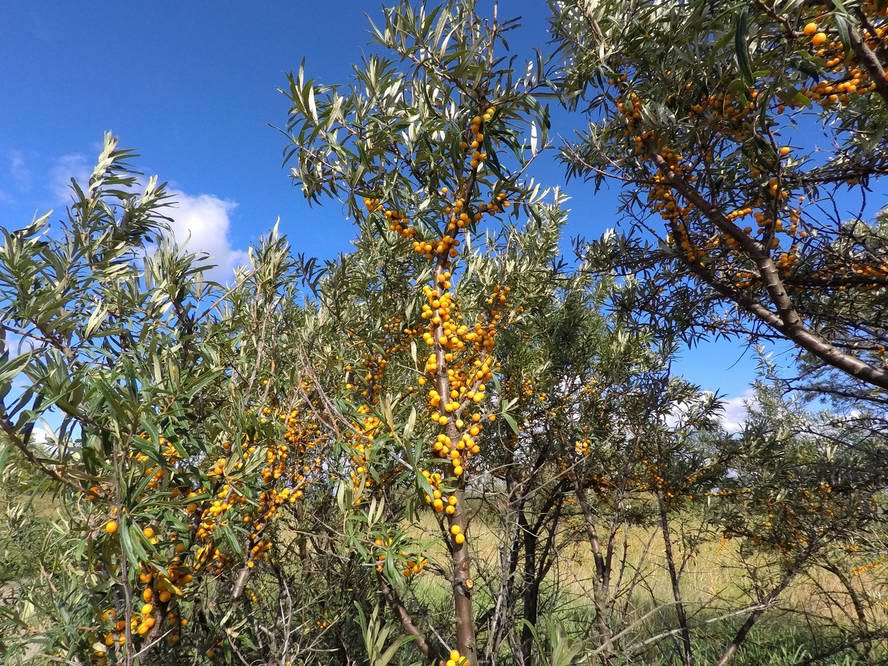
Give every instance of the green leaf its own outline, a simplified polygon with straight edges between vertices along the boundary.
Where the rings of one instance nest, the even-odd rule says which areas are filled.
[[[148,559],[147,554],[141,543],[143,536],[138,526],[133,523],[128,523],[125,518],[121,517],[119,531],[121,544],[127,558],[134,567],[139,567],[142,562]]]
[[[787,90],[777,91],[777,97],[785,104],[793,106],[801,106],[808,107],[811,105],[811,101],[808,97],[798,90],[794,88],[790,88]]]
[[[506,413],[502,413],[501,416],[505,419],[507,423],[516,435],[519,435],[519,430],[518,425],[515,419],[511,415]]]
[[[222,533],[234,552],[243,557],[243,549],[234,532],[229,525],[224,525],[222,528]]]
[[[753,86],[755,81],[751,65],[748,43],[748,8],[744,7],[738,15],[735,30],[735,46],[737,62],[744,80],[749,87]]]
[[[15,378],[25,367],[32,356],[33,352],[29,351],[20,354],[4,362],[0,367],[0,384],[3,384]]]
[[[842,44],[846,54],[850,54],[851,44],[850,32],[851,28],[850,25],[851,21],[850,16],[841,4],[841,3],[835,0],[835,4],[838,11],[834,16],[836,27],[839,33]]]
[[[412,436],[415,425],[417,414],[415,407],[411,407],[411,410],[408,416],[408,418],[403,431],[403,436],[405,440],[409,439]]]
[[[10,455],[12,447],[0,445],[0,474],[2,474]]]
[[[415,636],[400,636],[396,641],[383,652],[375,662],[375,666],[386,666],[394,657],[400,648],[414,640]]]

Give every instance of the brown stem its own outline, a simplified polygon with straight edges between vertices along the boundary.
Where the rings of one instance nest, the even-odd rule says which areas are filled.
[[[421,653],[427,658],[432,658],[435,656],[425,636],[422,632],[415,624],[412,618],[395,591],[391,587],[380,572],[377,575],[380,591],[394,614],[400,623],[404,631],[415,639],[414,643]]]
[[[693,666],[693,656],[690,632],[686,610],[683,601],[678,571],[675,562],[669,526],[667,506],[662,492],[658,492],[657,496],[661,531],[664,543],[665,556],[671,584],[680,631],[682,645],[681,657],[685,666]]]
[[[610,583],[610,559],[606,560],[602,554],[601,546],[595,526],[595,516],[588,502],[585,490],[578,476],[574,471],[575,494],[584,517],[584,526],[592,551],[596,570],[594,578],[593,593],[593,603],[595,608],[597,629],[602,646],[608,646],[612,639],[610,629],[607,622],[606,612]],[[608,647],[607,652],[611,651]]]
[[[501,549],[501,568],[503,572],[501,586],[495,606],[488,613],[492,618],[490,636],[487,647],[487,661],[493,663],[492,657],[496,653],[501,642],[503,633],[506,629],[507,618],[513,610],[513,589],[521,546],[521,534],[520,521],[516,520],[516,526],[507,552],[504,543]],[[520,493],[515,513],[520,516],[523,512],[528,495],[527,487],[525,482],[519,482]],[[487,620],[483,615],[479,624],[483,625]],[[514,453],[509,463],[514,466]],[[510,489],[509,494],[510,498],[514,496],[514,492]]]
[[[864,67],[886,105],[888,105],[888,81],[883,67],[877,56],[869,47],[861,37],[857,30],[853,26],[849,26],[848,30],[850,43],[851,48],[860,64]]]
[[[792,565],[786,571],[778,583],[761,603],[749,615],[723,653],[715,666],[725,666],[730,663],[746,638],[749,632],[762,615],[774,602],[795,577],[805,562],[815,549],[816,540],[812,540],[811,544],[800,554]]]
[[[532,666],[532,656],[534,632],[538,618],[538,600],[539,586],[536,576],[536,554],[538,535],[528,523],[524,511],[519,514],[519,528],[523,535],[524,562],[523,581],[523,618],[525,622],[521,634],[521,644],[522,664],[526,666]]]

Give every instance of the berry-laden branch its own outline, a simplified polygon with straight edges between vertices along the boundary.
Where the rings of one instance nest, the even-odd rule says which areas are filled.
[[[660,153],[652,153],[651,158],[660,170],[668,184],[707,218],[723,233],[737,243],[756,265],[769,296],[777,310],[776,314],[756,301],[750,300],[736,301],[740,306],[772,328],[782,333],[801,347],[826,363],[856,378],[888,390],[888,371],[873,367],[853,356],[842,352],[804,325],[784,287],[775,263],[759,243],[736,225],[723,213],[705,199],[699,191],[690,184],[673,162],[667,161]]]
[[[854,26],[849,26],[848,33],[851,48],[857,59],[866,71],[886,105],[888,105],[888,81],[885,70],[877,56]],[[877,43],[881,35],[877,35],[873,41]],[[833,1],[832,6],[836,6]]]
[[[465,511],[466,470],[481,450],[475,438],[481,434],[485,417],[477,407],[486,397],[486,382],[492,379],[492,353],[501,306],[506,303],[508,288],[496,287],[487,300],[487,319],[470,326],[464,320],[452,283],[460,232],[469,230],[486,215],[500,213],[510,205],[502,192],[489,202],[475,202],[478,169],[488,156],[479,149],[484,139],[484,127],[493,121],[496,109],[489,107],[472,118],[461,146],[468,154],[467,170],[451,200],[447,188],[442,188],[439,194],[446,202],[441,210],[446,219],[440,238],[422,239],[402,212],[385,208],[378,199],[367,198],[364,203],[371,212],[382,211],[392,231],[413,241],[413,250],[433,263],[433,284],[421,287],[425,300],[421,316],[427,323],[424,329],[415,331],[431,349],[418,382],[421,387],[431,382],[427,397],[431,420],[439,429],[431,448],[441,468],[437,471],[422,470],[432,489],[426,501],[439,516],[439,522],[448,542],[452,568],[452,588],[456,629],[456,645],[445,665],[477,664],[472,599],[471,559],[467,539],[468,523]],[[488,414],[486,420],[495,420],[495,415]],[[398,614],[404,627],[404,618],[399,609]]]

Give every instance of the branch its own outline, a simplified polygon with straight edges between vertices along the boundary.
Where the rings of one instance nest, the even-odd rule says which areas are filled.
[[[888,79],[886,79],[885,71],[877,56],[869,47],[861,37],[857,30],[849,26],[848,34],[851,48],[860,64],[864,67],[886,105],[888,105]]]
[[[735,301],[742,307],[772,328],[782,333],[789,339],[824,362],[858,379],[888,390],[888,370],[873,367],[853,356],[843,353],[820,336],[806,328],[788,295],[773,260],[757,241],[748,235],[711,204],[682,176],[674,171],[660,154],[653,153],[652,158],[665,175],[666,181],[720,230],[738,243],[756,265],[769,296],[777,311],[777,315],[754,299]]]
[[[810,555],[814,552],[818,544],[815,540],[800,554],[792,565],[786,571],[781,579],[764,600],[748,617],[736,634],[718,661],[716,666],[725,666],[730,663],[749,633],[753,626],[764,612],[776,601],[779,596],[795,577]]]
[[[88,495],[94,499],[101,499],[103,498],[90,488],[84,489],[69,479],[62,476],[54,469],[46,464],[41,460],[28,448],[27,441],[20,438],[15,428],[6,417],[5,410],[0,404],[0,428],[6,436],[10,443],[17,448],[27,461],[33,465],[43,473],[63,485],[67,486],[80,494]]]
[[[407,634],[415,638],[415,644],[425,658],[434,658],[431,647],[422,632],[418,629],[409,613],[406,609],[395,591],[389,585],[382,574],[377,574],[380,590],[384,598],[398,619],[402,627]]]

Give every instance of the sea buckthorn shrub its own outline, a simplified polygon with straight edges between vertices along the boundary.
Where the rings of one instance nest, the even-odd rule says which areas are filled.
[[[213,598],[229,587],[237,600],[253,569],[270,557],[277,516],[298,513],[328,445],[325,432],[302,410],[311,391],[304,378],[293,380],[296,354],[281,354],[298,335],[300,311],[294,300],[296,264],[282,238],[274,232],[252,252],[250,265],[236,272],[234,285],[225,288],[201,278],[207,261],[178,249],[164,232],[170,197],[154,177],[142,182],[128,161],[134,156],[109,135],[88,183],[74,183],[67,221],[51,228],[48,214],[17,230],[3,230],[1,293],[3,313],[3,423],[5,473],[33,479],[19,497],[32,497],[50,561],[17,577],[9,619],[27,617],[26,631],[13,621],[4,632],[9,657],[43,654],[52,659],[131,662],[138,655],[174,660],[185,655],[212,655],[233,619]]]
[[[597,3],[552,1],[552,30],[564,54],[564,76],[558,88],[569,105],[587,110],[590,123],[577,140],[566,143],[561,155],[570,175],[601,182],[612,176],[624,182],[622,208],[626,218],[622,233],[603,238],[591,248],[608,265],[615,262],[639,279],[626,294],[627,304],[648,304],[647,312],[662,326],[670,319],[698,336],[737,335],[756,341],[788,341],[797,352],[803,371],[790,387],[866,404],[888,388],[883,318],[888,278],[888,248],[882,197],[884,182],[888,117],[888,81],[885,77],[888,17],[882,2],[707,2],[674,3],[606,1]]]
[[[698,339],[702,330],[760,333],[754,316],[800,345],[824,373],[837,368],[880,386],[871,340],[858,347],[855,326],[808,326],[786,314],[783,301],[750,306],[750,298],[777,294],[760,268],[770,261],[778,275],[795,270],[802,249],[856,266],[872,247],[865,287],[854,292],[864,315],[878,312],[880,253],[878,226],[854,224],[861,244],[842,243],[844,223],[833,224],[833,235],[808,227],[810,214],[779,176],[797,164],[789,142],[764,146],[780,124],[769,124],[765,111],[800,113],[786,98],[789,79],[805,83],[805,67],[770,74],[777,82],[747,82],[748,58],[785,63],[784,38],[765,9],[740,13],[723,40],[699,37],[720,15],[708,5],[554,3],[553,29],[567,58],[564,78],[553,85],[547,63],[533,60],[522,75],[505,73],[505,47],[497,42],[510,24],[479,18],[470,3],[453,3],[427,10],[402,3],[388,10],[374,35],[383,54],[370,57],[349,86],[317,84],[300,71],[289,79],[291,144],[284,149],[295,183],[312,202],[336,196],[358,226],[361,242],[391,253],[366,278],[374,293],[366,308],[393,298],[382,285],[404,278],[404,315],[374,317],[376,359],[361,351],[344,355],[344,387],[370,402],[357,405],[357,427],[364,432],[349,455],[350,473],[339,504],[355,508],[368,563],[380,576],[380,595],[422,655],[447,661],[446,646],[471,663],[503,657],[527,664],[539,648],[540,601],[564,517],[594,552],[598,608],[593,611],[599,654],[619,655],[618,640],[638,617],[610,613],[616,598],[632,597],[614,547],[624,528],[653,525],[662,539],[680,660],[693,662],[693,624],[682,594],[684,568],[703,543],[735,538],[730,527],[741,513],[760,520],[767,505],[732,503],[728,481],[741,461],[737,437],[720,431],[712,419],[719,402],[667,372],[677,341]],[[566,98],[598,84],[588,107],[594,121],[582,145],[564,151],[573,175],[603,176],[619,170],[634,189],[626,194],[626,210],[658,213],[670,228],[651,264],[641,252],[645,244],[611,235],[582,249],[578,274],[610,275],[638,257],[643,279],[607,282],[607,296],[578,308],[588,318],[598,307],[617,306],[625,324],[599,327],[599,335],[623,341],[623,357],[603,367],[608,346],[600,346],[571,373],[554,361],[571,346],[545,350],[527,334],[556,333],[539,321],[599,284],[593,281],[572,295],[563,290],[572,270],[519,270],[508,249],[508,208],[531,220],[527,233],[546,233],[535,187],[524,174],[546,142],[547,119],[536,98],[557,89]],[[442,567],[452,590],[452,641],[433,639],[416,618],[428,615],[429,604],[398,582],[441,569],[398,528],[415,500],[392,506],[400,467],[403,489],[413,484],[435,521],[431,532],[450,560]],[[772,545],[747,558],[757,546],[750,532],[742,535],[746,592],[751,603],[769,607],[827,546],[850,536],[838,529],[788,557]],[[841,118],[855,103],[867,129],[880,124],[879,82],[856,67],[827,118]],[[679,51],[672,62],[653,49],[609,50],[628,31],[641,42],[662,30],[662,44],[711,52],[714,73],[701,78],[693,60]],[[500,525],[497,578],[490,576],[469,520],[477,496],[478,514]],[[714,223],[712,204],[674,186],[679,176],[737,198],[723,214],[732,226]],[[501,273],[477,292],[474,251],[505,263]],[[749,612],[716,657],[731,660],[762,612]],[[697,276],[716,256],[722,262],[712,270],[731,279],[730,293],[748,294],[733,300]],[[565,389],[592,365],[601,373],[584,386],[588,401]],[[847,145],[876,171],[881,154],[860,144],[857,133]],[[840,358],[822,337],[829,332],[861,358]],[[694,506],[699,530],[683,530],[679,516]],[[757,220],[759,230],[728,233],[744,215]],[[410,341],[410,359],[399,363],[398,326]],[[832,315],[799,290],[812,318]],[[500,492],[510,499],[490,513],[484,500]],[[879,483],[864,482],[858,499],[873,498]],[[806,504],[805,530],[821,520]],[[533,480],[520,480],[506,472],[523,466]],[[485,418],[491,384],[498,408]],[[540,286],[536,311],[526,286]],[[494,583],[479,591],[475,571]],[[532,628],[517,633],[508,626],[517,620]],[[804,49],[831,48],[818,38]],[[651,273],[664,263],[672,272]],[[578,506],[565,512],[567,496]]]
[[[692,343],[726,337],[756,346],[765,382],[753,400],[770,406],[735,436],[740,445],[717,486],[715,506],[726,540],[741,538],[740,553],[772,562],[774,570],[761,576],[778,596],[792,580],[807,579],[812,583],[811,614],[821,611],[842,638],[819,652],[856,651],[869,661],[876,639],[869,627],[883,624],[879,599],[860,594],[868,585],[848,575],[853,568],[834,565],[849,552],[877,550],[884,541],[884,474],[872,472],[884,466],[888,369],[885,356],[886,259],[888,252],[884,203],[885,145],[888,99],[885,4],[878,2],[588,2],[552,1],[551,29],[564,60],[558,89],[567,107],[586,111],[587,128],[561,148],[568,177],[620,183],[622,225],[586,246],[584,256],[597,270],[626,276],[610,304],[646,324]],[[820,608],[824,586],[823,571],[852,607],[849,623],[835,622],[841,603]],[[779,602],[758,582],[753,597],[768,605]],[[726,664],[738,654],[733,640],[715,661]],[[742,644],[758,616],[749,616],[735,637]],[[683,631],[683,663],[692,663],[687,633]],[[805,412],[814,405],[836,410],[815,416]],[[779,364],[767,353],[789,351]]]
[[[559,79],[541,55],[518,67],[507,44],[516,22],[480,15],[470,1],[423,7],[405,1],[384,10],[372,53],[345,87],[316,83],[300,67],[283,91],[290,104],[285,155],[294,182],[313,203],[337,198],[355,227],[352,250],[322,265],[295,252],[275,227],[225,285],[206,280],[208,259],[178,249],[165,230],[174,203],[155,179],[143,180],[110,135],[88,183],[74,183],[66,221],[51,227],[49,215],[4,235],[0,253],[2,526],[24,530],[36,546],[25,554],[1,532],[0,646],[4,663],[415,664],[450,666],[490,664],[749,663],[783,653],[792,662],[834,658],[879,664],[887,625],[885,588],[885,436],[876,393],[839,395],[834,411],[790,397],[767,355],[746,417],[727,423],[723,400],[672,372],[682,342],[697,340],[701,326],[741,327],[682,266],[708,265],[698,237],[705,222],[658,166],[643,182],[650,210],[675,228],[654,259],[666,261],[673,273],[635,273],[642,246],[609,233],[598,244],[574,243],[575,256],[564,256],[567,200],[558,189],[542,189],[530,176],[536,157],[549,147],[547,98],[590,73],[586,41],[562,45],[575,59]],[[640,160],[657,141],[637,67],[597,79],[615,93],[611,166]],[[717,77],[717,91],[679,99],[709,130],[739,141],[766,95],[746,84],[748,99]],[[856,69],[839,92],[820,90],[836,117],[871,101],[873,81]],[[556,37],[576,18],[574,38],[606,37],[610,19],[555,4]],[[836,65],[830,18],[820,17],[796,39]],[[652,16],[689,42],[686,7],[657,4],[626,21]],[[774,16],[757,5],[729,33],[740,46]],[[731,264],[750,295],[763,286],[748,260],[718,255]],[[785,199],[762,163],[756,192],[772,203]],[[793,238],[817,238],[802,212],[786,219]],[[670,144],[657,153],[679,174],[684,150]],[[738,204],[732,218],[758,214],[776,230],[757,202]],[[852,306],[876,318],[879,290]],[[722,54],[724,39],[699,44]],[[878,254],[878,238],[867,231],[866,245]],[[793,150],[774,152],[790,165]]]
[[[341,195],[364,240],[390,247],[402,279],[401,299],[410,298],[405,310],[374,321],[374,347],[344,366],[344,385],[363,401],[357,407],[359,435],[353,446],[349,504],[367,506],[368,529],[378,521],[386,486],[408,473],[440,529],[440,537],[450,557],[454,631],[451,663],[477,663],[472,589],[471,546],[466,492],[484,457],[480,435],[493,426],[504,405],[491,405],[496,379],[495,353],[497,333],[521,314],[521,303],[511,302],[508,274],[475,275],[470,244],[491,244],[483,230],[495,234],[509,216],[520,212],[537,217],[542,194],[524,172],[546,138],[549,117],[533,94],[546,85],[543,63],[517,79],[504,59],[506,25],[482,22],[467,4],[415,11],[407,2],[385,11],[385,24],[374,32],[380,45],[406,66],[398,69],[397,61],[374,55],[358,70],[353,87],[319,85],[306,79],[303,69],[289,79],[291,145],[286,150],[293,178],[308,199]],[[406,445],[400,470],[377,470],[398,460],[385,452],[396,444],[386,432],[399,433],[403,421],[407,432],[431,436],[426,446]],[[410,383],[415,395],[405,420],[406,403],[395,404],[383,391],[389,367]],[[378,573],[384,576],[399,542],[381,533],[370,546]],[[402,622],[425,657],[434,657],[439,651],[408,617]],[[392,570],[411,572],[419,567],[408,549]],[[399,350],[410,349],[409,361],[397,362]],[[392,299],[383,287],[373,300]],[[394,590],[389,590],[390,603],[401,609]],[[385,274],[394,268],[390,263],[379,267]],[[405,384],[393,389],[403,396]],[[375,283],[381,271],[371,272]]]

